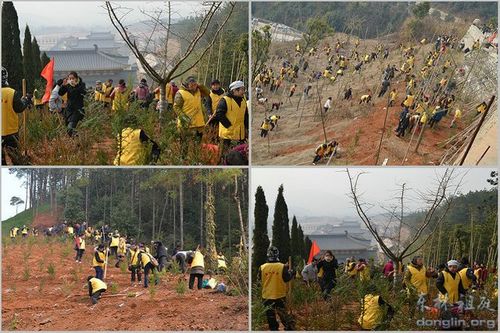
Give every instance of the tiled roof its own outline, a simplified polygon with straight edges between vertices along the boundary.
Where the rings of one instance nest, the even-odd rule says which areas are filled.
[[[365,250],[370,248],[370,241],[363,242],[350,238],[345,235],[310,235],[309,238],[316,241],[320,249],[338,250]]]
[[[54,57],[55,61],[55,66],[54,70],[57,72],[77,71],[87,71],[91,70],[95,71],[106,70],[111,70],[113,71],[126,69],[128,66],[122,62],[120,62],[107,55],[95,50],[67,50],[63,51],[47,51],[47,56],[50,58]]]

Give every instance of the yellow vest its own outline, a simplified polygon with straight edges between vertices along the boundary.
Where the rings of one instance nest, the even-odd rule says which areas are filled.
[[[270,130],[270,126],[271,127],[269,122],[265,123],[267,122],[263,122],[261,126],[262,131],[263,130],[267,130],[266,131]]]
[[[16,237],[14,229],[11,229],[9,233],[9,234],[11,238],[15,238]]]
[[[9,87],[3,87],[2,90],[2,131],[1,135],[4,136],[10,135],[18,132],[19,128],[19,119],[18,115],[14,111],[13,106],[13,102],[15,90]]]
[[[79,249],[81,250],[85,250],[86,247],[85,240],[84,238],[80,238],[80,244]]]
[[[414,96],[412,95],[408,95],[403,103],[403,105],[404,105],[409,108],[413,104],[414,100]]]
[[[119,240],[118,249],[118,254],[120,254],[124,255],[126,251],[126,243],[124,238],[120,238]]]
[[[103,289],[107,291],[107,287],[106,283],[99,279],[94,277],[95,278],[90,279],[90,281],[92,289],[92,294],[93,294],[98,291]]]
[[[94,253],[93,260],[93,267],[98,267],[96,266],[103,267],[104,267],[105,263],[106,256],[104,252],[102,252],[98,251],[98,255],[99,257],[103,262],[101,263],[97,262],[95,258],[95,254]]]
[[[100,101],[108,103],[112,102],[111,101],[111,97],[108,96],[111,94],[111,93],[113,89],[113,86],[108,86],[105,84],[103,84],[103,90],[102,88],[103,93],[100,94]],[[106,97],[107,95],[108,97]]]
[[[166,97],[167,101],[169,104],[173,104],[174,98],[173,89],[172,91],[172,86],[169,82],[166,86]]]
[[[442,273],[444,277],[444,287],[447,291],[448,304],[449,303],[456,303],[459,299],[459,290],[458,292],[459,285],[461,278],[459,273],[457,272],[454,279],[453,278],[450,273],[446,271],[442,271]],[[446,295],[439,293],[439,297],[442,301],[446,300]]]
[[[190,92],[186,90],[181,89],[177,92],[180,93],[183,99],[183,105],[182,112],[190,119],[189,128],[193,128],[202,127],[205,125],[205,121],[202,109],[201,94],[199,88],[194,95]],[[178,117],[177,125],[181,128],[181,121]]]
[[[197,267],[197,266],[205,268],[204,267],[204,258],[203,254],[199,251],[195,251],[193,260],[191,266],[192,267]]]
[[[118,147],[118,152],[116,158],[115,156],[114,165],[145,165],[147,158],[147,146],[142,143],[140,139],[140,135],[141,129],[124,128],[122,131],[121,140],[121,147]],[[119,136],[117,140],[120,140]]]
[[[14,235],[17,236],[19,229],[20,228],[14,227]]]
[[[74,231],[73,227],[69,227],[67,228],[68,234],[73,234],[74,232]]]
[[[477,112],[481,113],[485,111],[487,106],[488,105],[482,104],[481,104],[476,108]]]
[[[218,105],[219,101],[224,97],[223,94],[219,95],[214,93],[211,90],[210,94],[210,96],[212,103],[211,108],[212,106],[212,111],[214,114],[216,110]]]
[[[397,97],[397,93],[395,92],[391,92],[390,95],[390,100],[395,101],[396,97]]]
[[[351,277],[355,276],[357,273],[356,269],[354,269],[354,268],[356,264],[357,263],[353,262],[349,264],[347,272],[348,276]]]
[[[420,122],[421,124],[425,124],[427,122],[428,118],[426,111],[425,113],[424,111],[421,117]]]
[[[276,263],[266,263],[261,266],[260,269],[262,280],[262,299],[278,299],[286,297],[286,285],[282,277],[284,266],[284,264],[278,262]]]
[[[423,267],[419,270],[413,266],[409,264],[407,267],[411,275],[410,283],[421,293],[426,294],[428,293],[427,279],[426,274],[426,268],[422,266]]]
[[[22,232],[23,236],[25,234],[28,234],[28,229],[27,228],[23,228],[21,232]]]
[[[381,323],[382,319],[383,312],[378,302],[380,296],[375,296],[371,294],[368,294],[364,296],[362,303],[362,309],[361,314],[358,320],[358,322],[364,330],[365,329],[369,330],[373,329]]]
[[[365,266],[365,268],[361,271],[359,271],[359,275],[360,281],[369,281],[370,279],[370,270],[369,266]]]
[[[127,108],[128,104],[128,99],[127,90],[123,91],[123,92],[118,89],[120,88],[115,88],[115,92],[113,101],[112,106],[112,111],[116,111],[120,108],[122,109]]]
[[[480,273],[481,269],[477,268],[479,269],[474,270],[474,275],[475,275],[477,280],[479,281],[480,277]]]
[[[101,101],[102,99],[101,95],[102,95],[97,89],[97,87],[94,92],[94,100],[97,101]]]
[[[457,109],[456,110],[454,116],[455,119],[460,119],[462,116],[461,110]]]
[[[226,260],[225,262],[225,257],[223,256],[218,256],[218,260],[217,258],[218,264],[218,268],[222,268],[227,269]]]
[[[139,249],[135,250],[131,250],[130,253],[130,265],[136,266],[138,265],[138,261]]]
[[[464,268],[457,273],[459,274],[462,282],[463,288],[467,291],[472,284],[472,280],[466,276],[466,273],[468,268],[466,267]]]
[[[242,99],[240,107],[234,99],[227,96],[224,96],[227,106],[227,111],[226,116],[231,123],[231,125],[228,129],[221,124],[219,126],[219,137],[223,139],[238,140],[244,140],[245,136],[244,118],[247,105],[245,97]]]
[[[150,264],[151,259],[149,254],[143,251],[140,251],[141,257],[141,261],[142,267],[145,267],[149,262]]]
[[[110,247],[118,247],[119,243],[119,237],[112,236],[111,239]]]

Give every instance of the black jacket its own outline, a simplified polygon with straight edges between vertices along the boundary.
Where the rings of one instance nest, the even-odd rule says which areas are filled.
[[[154,243],[156,246],[156,255],[155,257],[159,259],[161,257],[168,257],[167,250],[163,244],[159,241]]]
[[[212,122],[217,123],[221,123],[224,127],[228,128],[231,126],[231,122],[229,120],[226,115],[227,113],[227,105],[226,101],[223,97],[219,103],[216,110],[214,118],[213,117]],[[226,96],[230,97],[235,100],[238,105],[241,106],[242,101],[243,103],[243,99],[244,98],[233,96],[230,91]],[[244,123],[245,129],[248,129],[248,108],[245,108]]]
[[[61,86],[58,95],[62,96],[67,93],[67,105],[66,109],[68,121],[77,121],[83,119],[84,113],[84,97],[86,93],[86,87],[84,82],[80,79],[80,80],[76,86],[72,86],[68,84]]]
[[[325,261],[327,260],[322,260],[318,262],[317,266],[318,272],[322,267],[323,269],[323,279],[326,281],[336,280],[336,270],[338,267],[338,263],[336,259],[334,259],[330,262]]]

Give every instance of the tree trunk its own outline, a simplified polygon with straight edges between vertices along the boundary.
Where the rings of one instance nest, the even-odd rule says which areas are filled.
[[[203,206],[203,184],[204,183],[200,182],[200,246],[203,246]]]
[[[176,207],[175,196],[172,198],[173,202],[173,237],[174,247],[178,246],[177,245],[176,240]],[[180,249],[184,250],[183,248]]]
[[[168,111],[167,110],[166,91],[166,84],[168,84],[164,82],[160,82],[159,85],[160,91],[159,110],[160,118],[163,116],[164,112]]]
[[[206,227],[206,255],[208,266],[214,269],[217,267],[216,264],[217,253],[216,246],[215,234],[216,230],[215,213],[215,202],[213,190],[213,181],[211,180],[209,174],[206,186],[206,199],[205,203]]]
[[[232,258],[232,246],[231,227],[231,207],[228,203],[227,207],[228,207],[227,213],[228,221],[228,240],[229,246],[228,244],[229,252],[228,254],[229,258]],[[228,202],[230,202],[231,192],[229,188],[228,189],[228,196],[229,194]]]
[[[241,208],[241,204],[239,196],[238,180],[238,176],[236,175],[234,176],[235,188],[234,197],[233,197],[235,201],[237,206],[240,224],[240,231],[244,249],[245,249],[245,253],[248,250],[247,245],[246,233],[244,225],[243,217]]]
[[[179,215],[180,219],[179,221],[180,245],[183,250],[184,248],[184,242],[183,225],[184,221],[183,210],[183,183],[182,176],[179,180]]]

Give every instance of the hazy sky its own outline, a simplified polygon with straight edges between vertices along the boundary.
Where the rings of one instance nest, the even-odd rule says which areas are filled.
[[[104,1],[14,1],[14,5],[18,13],[19,25],[22,35],[27,22],[30,28],[37,29],[41,27],[50,27],[54,26],[61,27],[67,26],[88,28],[94,25],[103,26],[112,28],[104,5]],[[155,1],[121,1],[112,3],[135,10],[127,16],[127,20],[135,21],[144,20],[145,16],[140,13],[139,9],[149,9],[163,6],[167,2]],[[178,13],[177,17],[181,16],[186,17],[192,15],[200,6],[200,2],[196,1],[184,1],[182,2],[171,2],[172,8]]]
[[[25,188],[22,184],[22,180],[17,178],[13,175],[9,174],[9,169],[3,167],[1,170],[1,219],[2,221],[6,219],[15,215],[16,210],[14,206],[10,206],[10,200],[12,196],[17,196],[24,200],[25,200]],[[19,212],[24,211],[24,205],[19,205]]]
[[[269,221],[272,221],[277,193],[281,183],[284,187],[284,196],[288,206],[289,216],[312,216],[357,217],[352,201],[349,195],[349,181],[344,169],[318,168],[252,168],[251,173],[251,211],[250,221],[253,221],[253,210],[256,187],[262,186],[266,196],[266,200],[269,207]],[[381,204],[388,206],[391,202],[395,203],[394,198],[399,194],[398,186],[405,182],[410,196],[406,202],[407,207],[415,210],[422,207],[415,190],[423,190],[435,188],[436,176],[443,173],[445,169],[427,168],[350,168],[351,175],[361,171],[368,172],[360,177],[359,184],[364,200],[376,205]],[[461,189],[462,193],[492,187],[485,181],[489,176],[491,169],[473,168],[456,170],[460,174],[466,173]],[[369,212],[375,214],[385,212],[374,207]]]

